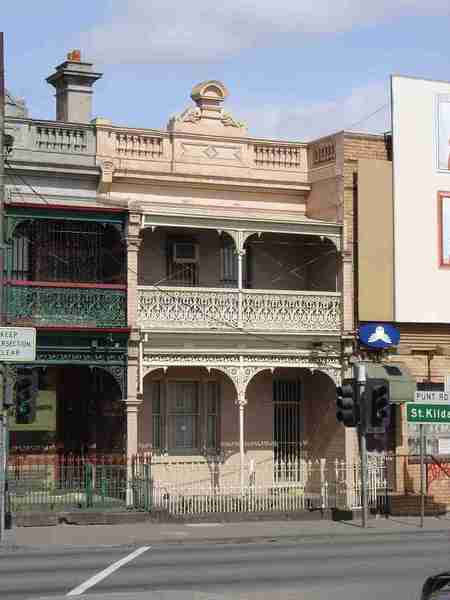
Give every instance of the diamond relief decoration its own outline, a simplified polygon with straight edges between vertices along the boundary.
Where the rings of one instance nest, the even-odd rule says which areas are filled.
[[[209,159],[213,159],[217,157],[218,155],[217,149],[212,146],[208,146],[204,153]]]

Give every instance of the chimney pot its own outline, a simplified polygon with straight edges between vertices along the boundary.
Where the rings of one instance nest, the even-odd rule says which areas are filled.
[[[75,49],[73,50],[67,54],[67,60],[73,62],[81,62],[81,52],[79,49]]]

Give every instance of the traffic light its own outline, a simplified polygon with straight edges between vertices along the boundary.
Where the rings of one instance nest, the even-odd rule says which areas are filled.
[[[345,379],[343,382],[341,387],[337,387],[336,392],[336,416],[338,421],[343,423],[345,427],[355,427],[359,422],[359,408],[357,394],[357,384],[354,379]]]
[[[366,420],[366,429],[368,433],[384,433],[388,425],[390,416],[390,388],[388,380],[384,379],[368,379],[365,385],[365,390],[364,394],[365,398]]]
[[[22,368],[17,370],[17,378],[15,388],[15,392],[16,424],[29,424],[34,422],[36,417],[36,400],[38,393],[39,381],[38,372],[36,369],[28,368]]]

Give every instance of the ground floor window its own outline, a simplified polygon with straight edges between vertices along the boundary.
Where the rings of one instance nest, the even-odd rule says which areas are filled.
[[[220,387],[218,381],[201,381],[172,380],[168,381],[157,381],[152,384],[152,445],[154,449],[163,452],[185,454],[215,451],[219,445],[219,423]]]
[[[96,453],[97,455],[123,454],[125,447],[125,426],[124,405],[121,391],[117,383],[109,373],[100,368],[91,368],[87,366],[59,366],[37,367],[22,366],[18,367],[16,384],[14,392],[14,404],[9,414],[10,447],[12,452],[35,453],[53,450],[62,455],[81,457]]]

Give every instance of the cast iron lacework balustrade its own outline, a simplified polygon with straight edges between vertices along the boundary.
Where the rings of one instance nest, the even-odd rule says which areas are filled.
[[[252,329],[271,330],[291,330],[339,332],[341,323],[341,298],[339,293],[325,292],[291,292],[242,290],[241,294],[238,290],[229,290],[190,288],[165,288],[153,289],[144,287],[138,288],[138,320],[141,327],[177,328],[187,326],[200,328],[213,326],[219,329],[224,329],[238,325]]]
[[[245,291],[243,297],[243,322],[251,328],[284,329],[292,329],[328,331],[338,330],[340,326],[340,294],[298,292],[290,293],[250,292]]]
[[[105,327],[126,327],[126,290],[90,288],[64,287],[59,288],[34,285],[10,285],[7,292],[8,301],[7,305],[8,321],[12,324],[30,324],[51,326],[56,325]]]
[[[199,327],[216,326],[220,328],[224,326],[223,322],[236,326],[238,315],[238,294],[211,289],[207,290],[162,288],[158,290],[147,290],[140,288],[138,294],[138,305],[139,319],[142,325],[170,326],[172,322],[175,327],[185,324],[190,326]]]

